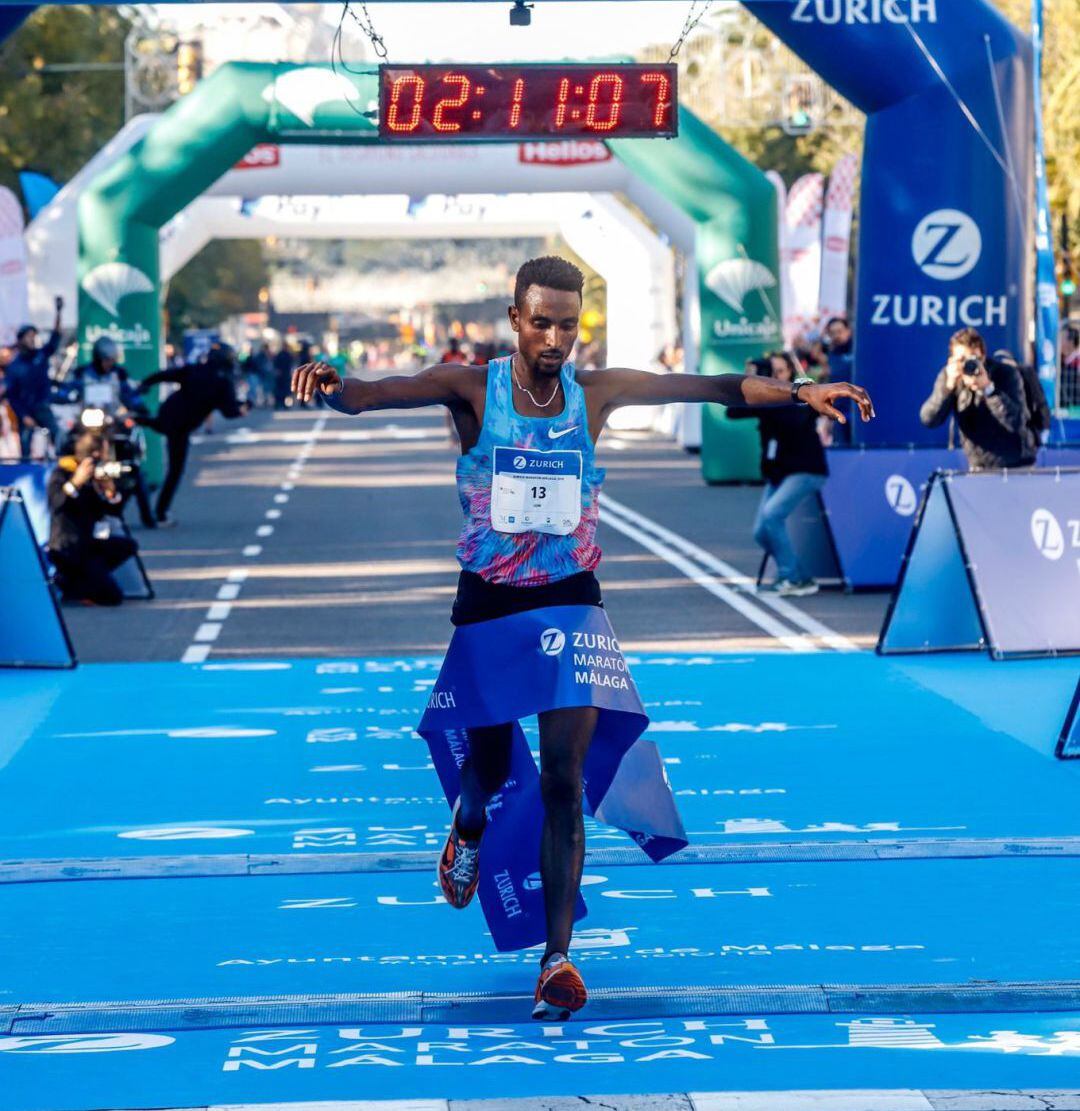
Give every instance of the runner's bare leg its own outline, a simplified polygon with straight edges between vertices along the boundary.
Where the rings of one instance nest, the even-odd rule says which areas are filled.
[[[581,879],[585,847],[585,837],[582,806],[582,785],[584,762],[597,724],[599,711],[592,707],[577,707],[547,711],[539,715],[541,779],[541,791],[545,812],[542,836],[540,868],[544,892],[547,928],[547,947],[543,959],[555,952],[568,953],[573,929],[574,910]]]

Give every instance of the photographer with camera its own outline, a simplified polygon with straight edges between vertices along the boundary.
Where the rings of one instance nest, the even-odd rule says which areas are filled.
[[[118,488],[124,503],[134,494],[143,528],[155,528],[157,523],[150,502],[149,494],[141,465],[145,456],[145,444],[135,418],[149,415],[148,409],[129,373],[118,361],[119,352],[116,343],[108,337],[100,337],[93,344],[91,362],[76,367],[68,381],[69,397],[80,405],[81,411],[71,432],[72,439],[77,438],[84,429],[101,430],[104,449],[110,459],[127,465]]]
[[[777,563],[777,580],[772,588],[781,596],[804,596],[816,593],[820,587],[801,567],[787,530],[786,521],[805,498],[817,493],[827,480],[828,468],[824,448],[817,430],[817,413],[806,405],[794,403],[788,406],[752,407],[728,407],[728,416],[733,419],[757,418],[761,443],[761,468],[765,486],[753,529],[754,539]],[[763,359],[749,360],[747,373],[770,377],[779,382],[792,384],[794,402],[800,385],[813,385],[813,380],[804,376],[794,358],[787,353],[773,352]]]
[[[949,361],[939,373],[930,396],[921,406],[920,419],[925,427],[937,427],[952,415],[960,432],[962,446],[971,470],[1013,468],[1033,465],[1036,457],[1036,442],[1028,426],[1029,420],[1022,381],[1016,365],[987,357],[985,341],[975,328],[965,328],[951,336]]]
[[[116,480],[124,464],[103,461],[104,447],[102,436],[87,429],[76,438],[72,455],[61,457],[49,478],[47,488],[48,501],[52,517],[48,549],[64,599],[109,606],[119,605],[123,600],[123,592],[112,573],[136,553],[138,545],[129,537],[96,538],[96,525],[106,517],[118,515],[122,498],[116,490]]]

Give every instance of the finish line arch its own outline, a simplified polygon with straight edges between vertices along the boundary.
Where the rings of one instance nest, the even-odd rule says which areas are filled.
[[[628,366],[677,339],[675,267],[672,249],[610,194],[554,193],[539,199],[529,195],[428,195],[420,204],[403,195],[349,196],[262,196],[256,201],[222,195],[200,197],[180,213],[161,233],[161,277],[164,284],[213,239],[246,239],[270,236],[329,239],[464,239],[559,235],[605,281],[609,363]],[[629,407],[612,414],[611,427],[618,430],[655,428],[661,412],[649,407]]]
[[[159,229],[260,143],[355,145],[357,150],[379,145],[376,127],[355,108],[375,102],[377,91],[374,75],[336,73],[328,66],[228,62],[160,118],[141,140],[95,179],[79,200],[79,332],[84,354],[99,336],[108,335],[123,345],[129,367],[139,378],[157,369],[160,349]],[[698,368],[705,373],[741,371],[745,361],[779,340],[775,190],[764,176],[687,110],[680,109],[680,138],[660,143],[610,142],[611,153],[693,220],[696,260],[707,280],[699,285],[701,334],[725,341],[701,343]],[[756,477],[756,437],[748,430],[729,431],[721,409],[715,406],[703,421],[703,457],[720,465],[705,477],[720,480]],[[436,160],[411,189],[447,191]],[[490,190],[507,189],[507,182],[490,181]],[[366,192],[359,173],[352,192]],[[537,166],[525,167],[528,179],[536,178]]]

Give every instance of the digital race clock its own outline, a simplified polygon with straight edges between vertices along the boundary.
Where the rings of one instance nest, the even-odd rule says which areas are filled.
[[[388,141],[491,140],[573,138],[674,137],[677,133],[677,65],[671,64],[418,65],[385,64],[380,66],[379,137]]]

